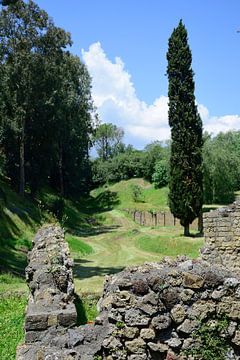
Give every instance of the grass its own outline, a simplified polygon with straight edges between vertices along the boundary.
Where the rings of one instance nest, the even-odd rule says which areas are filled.
[[[94,190],[88,199],[65,200],[64,218],[62,223],[66,231],[66,237],[74,262],[74,279],[76,291],[80,298],[77,302],[79,318],[79,324],[85,323],[94,319],[97,315],[96,304],[102,291],[105,276],[114,274],[122,270],[125,266],[140,265],[147,261],[151,262],[158,261],[164,256],[174,256],[184,254],[194,258],[198,255],[198,251],[204,242],[199,238],[184,238],[181,227],[143,227],[135,223],[123,210],[128,209],[133,209],[157,211],[168,210],[167,200],[168,188],[156,189],[149,183],[141,179],[132,179]],[[0,360],[15,359],[16,344],[23,339],[23,331],[24,309],[26,304],[28,291],[24,278],[24,269],[27,264],[26,255],[31,246],[31,241],[38,228],[44,223],[57,221],[47,208],[49,204],[58,196],[47,189],[39,195],[38,201],[34,202],[27,196],[24,200],[9,188],[8,183],[4,182],[0,184],[7,196],[7,205],[0,216]],[[141,187],[144,202],[133,202],[131,185],[137,185]]]
[[[150,210],[160,211],[163,210],[169,210],[168,205],[168,188],[166,187],[159,189],[155,189],[153,185],[146,181],[142,179],[134,178],[136,179],[124,180],[112,185],[101,187],[93,191],[92,194],[95,198],[100,197],[100,195],[107,191],[107,190],[115,194],[115,204],[114,208],[120,209],[122,210],[127,209]],[[136,185],[141,188],[143,197],[143,202],[134,202],[132,195],[132,185]]]
[[[175,257],[179,255],[187,255],[192,258],[197,258],[199,255],[199,248],[203,246],[203,238],[198,239],[194,238],[185,238],[182,236],[174,236],[170,229],[169,234],[151,236],[147,235],[141,236],[136,240],[136,246],[142,250],[147,252],[156,253],[166,256],[170,256]]]
[[[66,234],[66,239],[69,245],[69,246],[71,253],[79,253],[83,255],[88,255],[92,253],[93,251],[92,247],[86,243],[78,237],[73,236],[68,234]]]
[[[27,303],[27,299],[26,295],[19,295],[14,294],[6,296],[0,296],[0,340],[0,360],[14,360],[16,355],[16,348],[19,343],[24,340],[24,334],[23,327],[25,308]]]

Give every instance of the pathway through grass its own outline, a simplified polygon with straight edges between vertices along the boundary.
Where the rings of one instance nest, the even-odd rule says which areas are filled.
[[[176,227],[147,228],[139,226],[135,223],[127,216],[119,210],[112,210],[105,214],[107,221],[110,225],[97,229],[90,234],[85,234],[81,237],[75,238],[75,244],[79,241],[84,242],[92,248],[92,252],[83,254],[76,252],[72,247],[72,254],[74,258],[75,267],[74,265],[75,286],[78,293],[92,292],[97,293],[101,292],[105,275],[112,274],[118,272],[127,266],[142,264],[145,262],[151,262],[158,261],[164,256],[174,256],[184,254],[193,257],[197,257],[199,249],[203,243],[202,238],[186,238],[181,235],[181,229]]]

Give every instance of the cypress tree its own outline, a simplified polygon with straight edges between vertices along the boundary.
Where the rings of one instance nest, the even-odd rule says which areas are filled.
[[[174,216],[180,219],[181,226],[184,226],[184,235],[189,236],[189,226],[196,217],[200,216],[201,212],[203,199],[202,180],[203,176],[202,171],[202,147],[203,143],[202,136],[202,122],[197,110],[194,92],[195,87],[193,78],[194,74],[191,66],[192,60],[192,56],[188,41],[187,31],[181,20],[177,28],[175,28],[169,40],[167,56],[168,64],[167,71],[169,83],[168,93],[169,101],[169,123],[171,130],[171,135],[172,141],[171,146],[169,194],[169,201],[170,209]]]

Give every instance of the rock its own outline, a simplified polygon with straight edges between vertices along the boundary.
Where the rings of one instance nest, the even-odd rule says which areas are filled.
[[[174,322],[178,324],[182,323],[185,318],[186,315],[184,307],[179,304],[178,304],[174,306],[171,311],[171,316]]]
[[[226,295],[227,291],[226,289],[222,287],[222,288],[218,290],[214,290],[212,293],[211,298],[215,300],[219,300],[224,296]]]
[[[139,332],[139,329],[136,327],[126,327],[122,329],[121,332],[124,337],[128,339],[133,339],[138,336]]]
[[[240,330],[236,330],[234,338],[231,340],[233,344],[238,345],[236,346],[240,346]]]
[[[235,288],[240,284],[240,280],[236,278],[230,277],[232,278],[229,278],[225,279],[224,284],[227,287],[231,288]]]
[[[233,337],[235,333],[237,327],[237,323],[232,321],[230,321],[227,331],[228,335],[231,337]]]
[[[154,352],[166,353],[169,349],[169,348],[166,344],[158,343],[149,342],[148,345],[149,348]]]
[[[153,329],[149,328],[144,328],[146,329],[141,329],[140,336],[142,338],[145,340],[147,340],[154,339],[155,337],[155,331]]]
[[[164,342],[167,344],[167,345],[174,349],[178,348],[182,345],[182,341],[178,338],[172,338]]]
[[[181,332],[185,334],[190,334],[196,329],[197,325],[198,324],[196,320],[192,320],[186,319],[177,329],[178,332]]]
[[[153,318],[151,323],[154,329],[155,328],[156,330],[160,330],[167,329],[171,324],[171,320],[170,316],[166,315],[160,315],[158,316]]]
[[[84,336],[78,332],[79,331],[73,329],[69,329],[68,332],[68,346],[69,348],[73,348],[83,342],[84,338]]]
[[[193,290],[189,289],[183,289],[181,293],[179,295],[180,300],[181,300],[185,303],[190,302],[194,295],[195,294]]]
[[[133,310],[126,310],[125,317],[125,323],[130,326],[146,326],[149,324],[150,320],[151,319],[147,316],[142,314],[139,310],[135,309],[131,309]]]
[[[127,350],[132,353],[137,354],[141,354],[145,352],[146,344],[143,340],[142,338],[137,338],[131,341],[126,341],[125,344]]]
[[[189,272],[185,272],[183,275],[183,286],[192,289],[199,289],[203,287],[204,283],[204,279],[200,276]]]
[[[102,345],[104,348],[112,350],[112,351],[118,349],[122,347],[122,345],[120,341],[114,337],[113,336],[109,336],[111,337],[105,339],[102,344]]]

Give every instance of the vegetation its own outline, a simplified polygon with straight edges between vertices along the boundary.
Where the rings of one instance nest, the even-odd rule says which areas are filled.
[[[187,353],[188,355],[192,355],[199,359],[212,360],[210,359],[222,360],[226,359],[226,354],[229,348],[227,339],[222,335],[226,332],[229,325],[229,322],[227,318],[216,318],[218,319],[213,319],[206,322],[202,322],[197,330],[194,332],[193,337],[197,340],[199,340],[199,346],[189,350]]]
[[[240,157],[240,131],[230,131],[224,134],[220,133],[215,138],[211,138],[209,134],[205,134],[205,138],[203,151],[204,187],[204,202],[208,204],[215,203],[231,203],[235,197],[234,192],[239,189],[240,183],[239,184],[240,174],[240,165],[239,161]]]
[[[0,294],[0,315],[1,313],[0,322],[0,334],[1,338],[0,347],[0,351],[1,359],[6,360],[14,360],[16,355],[16,348],[19,342],[23,341],[24,337],[23,325],[25,309],[27,303],[27,299],[26,295],[17,295],[13,294],[6,297]]]
[[[145,235],[138,238],[136,244],[139,248],[147,252],[158,253],[164,256],[171,256],[175,257],[179,255],[183,255],[187,254],[192,258],[197,258],[199,255],[199,249],[203,243],[201,238],[184,238],[177,233],[172,228],[168,228],[161,231],[161,235],[152,235],[154,236]]]
[[[95,145],[99,158],[103,161],[105,161],[116,155],[124,150],[124,143],[123,145],[122,140],[124,133],[124,131],[120,128],[110,123],[108,124],[102,124],[97,127],[95,132],[94,141]]]
[[[202,184],[202,123],[197,110],[194,93],[194,89],[193,72],[191,67],[192,57],[188,42],[187,31],[181,20],[179,24],[173,32],[169,40],[169,44],[167,56],[168,64],[167,71],[169,82],[169,88],[168,92],[169,100],[169,124],[171,128],[171,147],[169,193],[169,203],[171,211],[175,217],[179,218],[182,226],[184,226],[184,234],[189,236],[189,225],[201,213],[203,199]]]
[[[56,27],[45,11],[41,10],[32,0],[26,2],[19,0],[16,4],[12,4],[0,11],[0,30],[1,34],[0,45],[0,60],[1,66],[0,87],[1,91],[0,100],[0,136],[2,172],[10,178],[13,185],[22,196],[29,186],[32,196],[36,195],[37,191],[45,185],[50,185],[62,194],[68,194],[84,193],[87,187],[89,174],[88,152],[90,144],[90,136],[92,132],[92,112],[93,108],[90,91],[90,78],[86,68],[77,57],[72,55],[66,48],[72,45],[70,34],[60,28]]]

